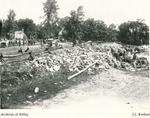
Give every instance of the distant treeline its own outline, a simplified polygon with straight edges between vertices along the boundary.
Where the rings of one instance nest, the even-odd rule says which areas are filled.
[[[43,18],[43,22],[41,22],[41,24],[36,25],[32,19],[27,19],[29,18],[16,20],[15,19],[16,14],[15,14],[14,10],[10,10],[9,12],[6,20],[2,20],[2,29],[1,33],[2,37],[9,39],[13,38],[12,34],[16,31],[21,30],[23,29],[28,38],[40,41],[42,38],[42,40],[50,38],[58,38],[73,42],[79,41],[90,41],[88,40],[94,41],[119,42],[127,44],[138,45],[149,44],[149,27],[145,24],[143,20],[132,21],[128,21],[121,24],[117,27],[113,24],[112,24],[108,26],[104,23],[105,22],[100,20],[96,20],[92,18],[88,19],[84,19],[84,13],[82,5],[78,7],[77,10],[73,10],[70,12],[70,16],[67,16],[63,18],[59,18],[57,14],[59,14],[57,12],[59,8],[56,0],[47,0],[43,5],[44,13]]]

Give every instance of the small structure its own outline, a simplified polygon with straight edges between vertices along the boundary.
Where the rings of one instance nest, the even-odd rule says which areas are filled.
[[[22,45],[29,43],[28,42],[26,34],[25,35],[24,30],[20,30],[22,31],[15,31],[15,37],[14,37],[16,41],[19,45],[19,46]]]
[[[23,30],[21,31],[15,31],[15,39],[23,39],[25,34]]]

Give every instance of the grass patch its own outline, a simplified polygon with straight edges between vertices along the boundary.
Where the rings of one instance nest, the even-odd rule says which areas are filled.
[[[19,105],[23,105],[32,104],[36,101],[40,101],[46,99],[52,98],[53,97],[57,94],[63,90],[75,85],[79,84],[86,81],[86,80],[90,78],[90,77],[86,72],[81,74],[81,75],[71,80],[67,80],[68,76],[72,75],[74,73],[68,73],[65,71],[59,71],[53,75],[51,74],[44,76],[41,78],[40,76],[36,76],[32,77],[30,74],[30,73],[23,72],[19,72],[13,71],[12,72],[8,71],[4,71],[1,73],[2,79],[2,107],[3,109],[8,108],[15,108],[15,106]],[[39,92],[38,93],[34,93],[35,86],[39,88]]]

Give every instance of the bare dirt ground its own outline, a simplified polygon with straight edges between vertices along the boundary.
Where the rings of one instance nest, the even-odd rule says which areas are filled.
[[[25,106],[18,106],[18,108],[33,109],[58,109],[58,108],[62,109],[66,109],[77,108],[76,110],[95,109],[108,108],[108,104],[110,109],[119,108],[119,107],[124,108],[148,108],[149,92],[149,75],[148,70],[144,70],[139,72],[132,72],[124,71],[113,69],[108,69],[110,70],[106,71],[94,76],[86,82],[82,83],[78,85],[62,91],[55,96],[55,97],[42,101],[38,101],[31,105]],[[75,78],[74,81],[76,81]]]

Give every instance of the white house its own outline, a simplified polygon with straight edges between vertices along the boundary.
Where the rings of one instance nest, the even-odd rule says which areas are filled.
[[[27,42],[27,37],[25,33],[24,34],[24,30],[20,30],[22,31],[15,31],[14,35],[15,33],[15,36],[14,37],[18,44],[20,41],[21,44],[25,44],[26,43],[27,45],[28,40]]]
[[[23,30],[21,31],[15,31],[15,39],[19,39],[24,40],[22,39],[27,38],[26,35]]]

